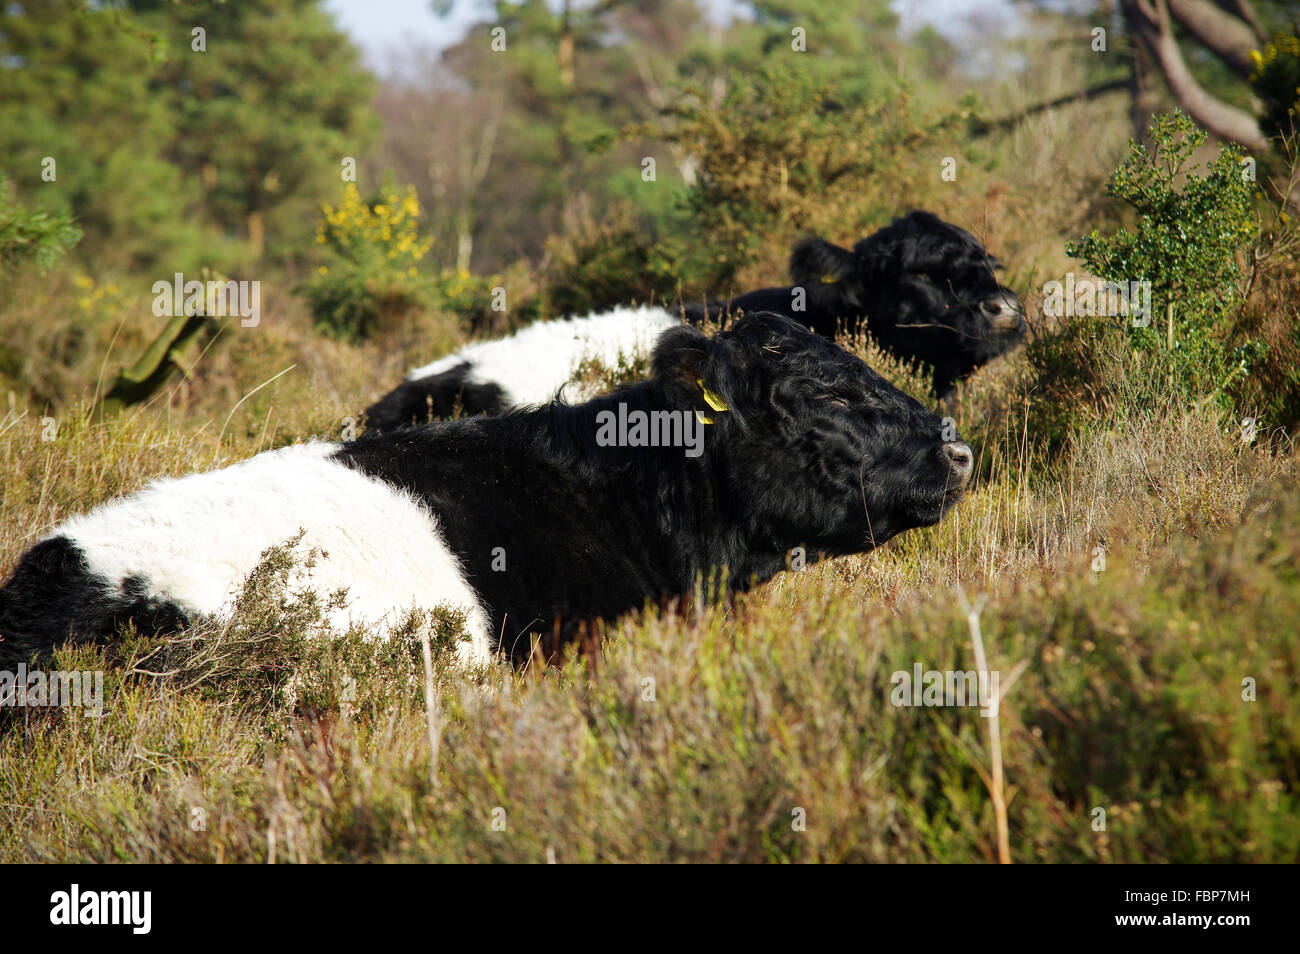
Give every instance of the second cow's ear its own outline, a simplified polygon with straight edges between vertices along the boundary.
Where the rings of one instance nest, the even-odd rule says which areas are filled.
[[[789,267],[792,284],[812,289],[824,285],[836,284],[851,279],[854,271],[854,257],[851,251],[819,238],[811,238],[798,243],[792,253]]]

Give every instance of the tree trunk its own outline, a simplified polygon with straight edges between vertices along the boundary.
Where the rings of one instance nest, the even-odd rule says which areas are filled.
[[[1131,64],[1131,87],[1130,120],[1134,141],[1150,146],[1148,133],[1154,116],[1161,109],[1161,99],[1157,77],[1158,69],[1149,50],[1135,36]]]
[[[569,2],[565,2],[563,10],[557,53],[557,62],[562,86],[567,90],[572,90],[575,84],[575,39],[570,18]]]

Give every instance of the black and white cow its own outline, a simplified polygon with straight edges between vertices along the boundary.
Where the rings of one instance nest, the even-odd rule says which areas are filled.
[[[200,614],[222,615],[266,548],[304,532],[303,545],[322,552],[309,578],[319,593],[349,589],[336,624],[365,623],[380,633],[412,606],[456,605],[468,613],[464,662],[529,658],[535,633],[559,643],[577,637],[589,623],[690,591],[715,568],[727,567],[729,587],[741,590],[782,570],[793,547],[831,556],[866,552],[905,530],[934,524],[961,497],[973,464],[969,447],[947,434],[939,417],[874,374],[862,361],[784,316],[751,314],[712,338],[683,325],[662,333],[654,350],[652,379],[593,400],[370,434],[345,444],[311,443],[266,452],[222,470],[162,481],[65,522],[25,554],[0,592],[0,670],[46,654],[55,644],[106,638],[128,620],[147,633],[169,630]]]
[[[644,356],[659,333],[686,320],[693,325],[731,312],[770,311],[788,315],[829,338],[842,328],[853,333],[864,324],[883,347],[907,361],[921,361],[933,367],[936,392],[945,395],[963,376],[1019,344],[1027,330],[1016,294],[998,283],[994,271],[999,265],[971,234],[926,212],[912,212],[861,241],[850,251],[816,238],[797,245],[789,265],[794,285],[751,292],[730,300],[689,304],[683,309],[621,308],[600,314],[535,323],[507,338],[470,344],[453,354],[411,371],[404,381],[365,411],[368,426],[386,430],[454,415],[495,414],[515,405],[545,403],[574,378],[579,366],[593,357],[609,368]]]

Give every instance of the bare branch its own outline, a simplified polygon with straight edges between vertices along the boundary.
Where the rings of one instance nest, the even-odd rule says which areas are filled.
[[[1247,79],[1254,70],[1249,54],[1258,47],[1258,40],[1251,26],[1245,21],[1233,16],[1207,0],[1168,0],[1169,11],[1197,40],[1214,53],[1239,76]]]
[[[1250,27],[1256,38],[1261,44],[1267,40],[1268,35],[1254,10],[1250,0],[1236,0],[1235,5],[1239,15]]]
[[[1216,137],[1240,144],[1252,152],[1263,153],[1269,149],[1269,141],[1261,132],[1254,116],[1215,97],[1200,86],[1186,64],[1174,34],[1167,0],[1140,0],[1122,0],[1122,6],[1131,30],[1151,53],[1166,81],[1172,95],[1181,108]]]
[[[1074,103],[1087,100],[1097,96],[1128,89],[1131,85],[1128,76],[1096,83],[1085,88],[1032,105],[1015,114],[989,121],[983,133],[1012,128],[1021,122],[1039,113]]]

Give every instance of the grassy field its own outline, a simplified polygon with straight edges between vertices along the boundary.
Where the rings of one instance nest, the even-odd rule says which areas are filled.
[[[326,594],[288,594],[282,585],[290,564],[307,556],[290,547],[267,555],[231,623],[203,622],[174,638],[63,652],[58,668],[105,671],[103,716],[60,710],[11,713],[0,732],[0,861],[996,861],[1001,840],[1012,861],[1290,861],[1300,854],[1300,639],[1300,503],[1294,453],[1279,433],[1243,442],[1239,425],[1209,404],[1146,400],[1147,411],[1096,415],[1058,446],[1029,439],[1023,351],[982,371],[964,390],[953,415],[982,458],[982,478],[968,498],[940,527],[905,535],[875,554],[792,571],[728,606],[634,615],[611,626],[603,648],[561,666],[467,676],[450,665],[458,621],[440,612],[386,644],[320,638]],[[223,464],[311,434],[332,438],[375,388],[375,367],[400,366],[403,351],[325,342],[288,314],[255,346],[234,340],[179,394],[97,424],[83,406],[48,423],[12,404],[0,424],[0,564],[8,571],[24,548],[60,519],[155,477]],[[972,706],[895,706],[895,672],[977,670],[975,632],[1004,693],[996,720]],[[226,369],[261,362],[250,390],[288,365],[295,369],[241,403]],[[920,390],[918,380],[859,342],[850,343],[905,386]],[[420,632],[432,632],[431,678],[424,667]],[[1131,387],[1159,387],[1132,372]]]
[[[586,862],[1293,862],[1300,857],[1300,239],[1300,150],[1292,136],[1228,153],[1158,134],[1168,102],[1115,4],[1024,4],[1026,33],[981,28],[957,46],[926,30],[904,38],[879,3],[759,5],[765,16],[707,30],[693,4],[494,4],[446,54],[410,51],[412,68],[372,78],[318,2],[86,4],[69,0],[0,12],[0,376],[0,577],[60,522],[156,478],[222,467],[276,446],[354,434],[363,410],[416,365],[540,317],[785,285],[793,243],[812,234],[848,247],[910,209],[927,209],[977,235],[1027,306],[1032,334],[1024,347],[980,370],[943,409],[978,454],[974,488],[940,526],[903,535],[869,556],[806,565],[722,606],[699,599],[610,621],[603,639],[557,664],[469,673],[454,667],[460,620],[432,606],[386,642],[330,633],[322,620],[336,594],[293,591],[285,581],[311,554],[286,540],[248,580],[233,619],[199,621],[178,635],[60,651],[54,668],[103,674],[102,713],[47,707],[0,711],[0,862]],[[140,360],[165,325],[151,288],[180,274],[259,283],[260,322],[208,321],[149,400],[98,413],[119,372]],[[1253,79],[1200,44],[1187,53],[1204,91],[1253,115],[1295,116],[1300,44],[1289,34],[1255,52]],[[1067,276],[1151,283],[1156,324],[1044,316],[1046,286]],[[909,676],[996,673],[998,709],[908,693]],[[857,339],[842,342],[904,390],[937,405],[926,376]],[[645,364],[580,370],[592,385],[645,373]],[[1294,30],[1289,15],[1256,3],[1272,29]],[[511,27],[501,51],[483,47],[497,19]],[[192,46],[201,9],[213,50]],[[790,44],[807,18],[811,47]]]

